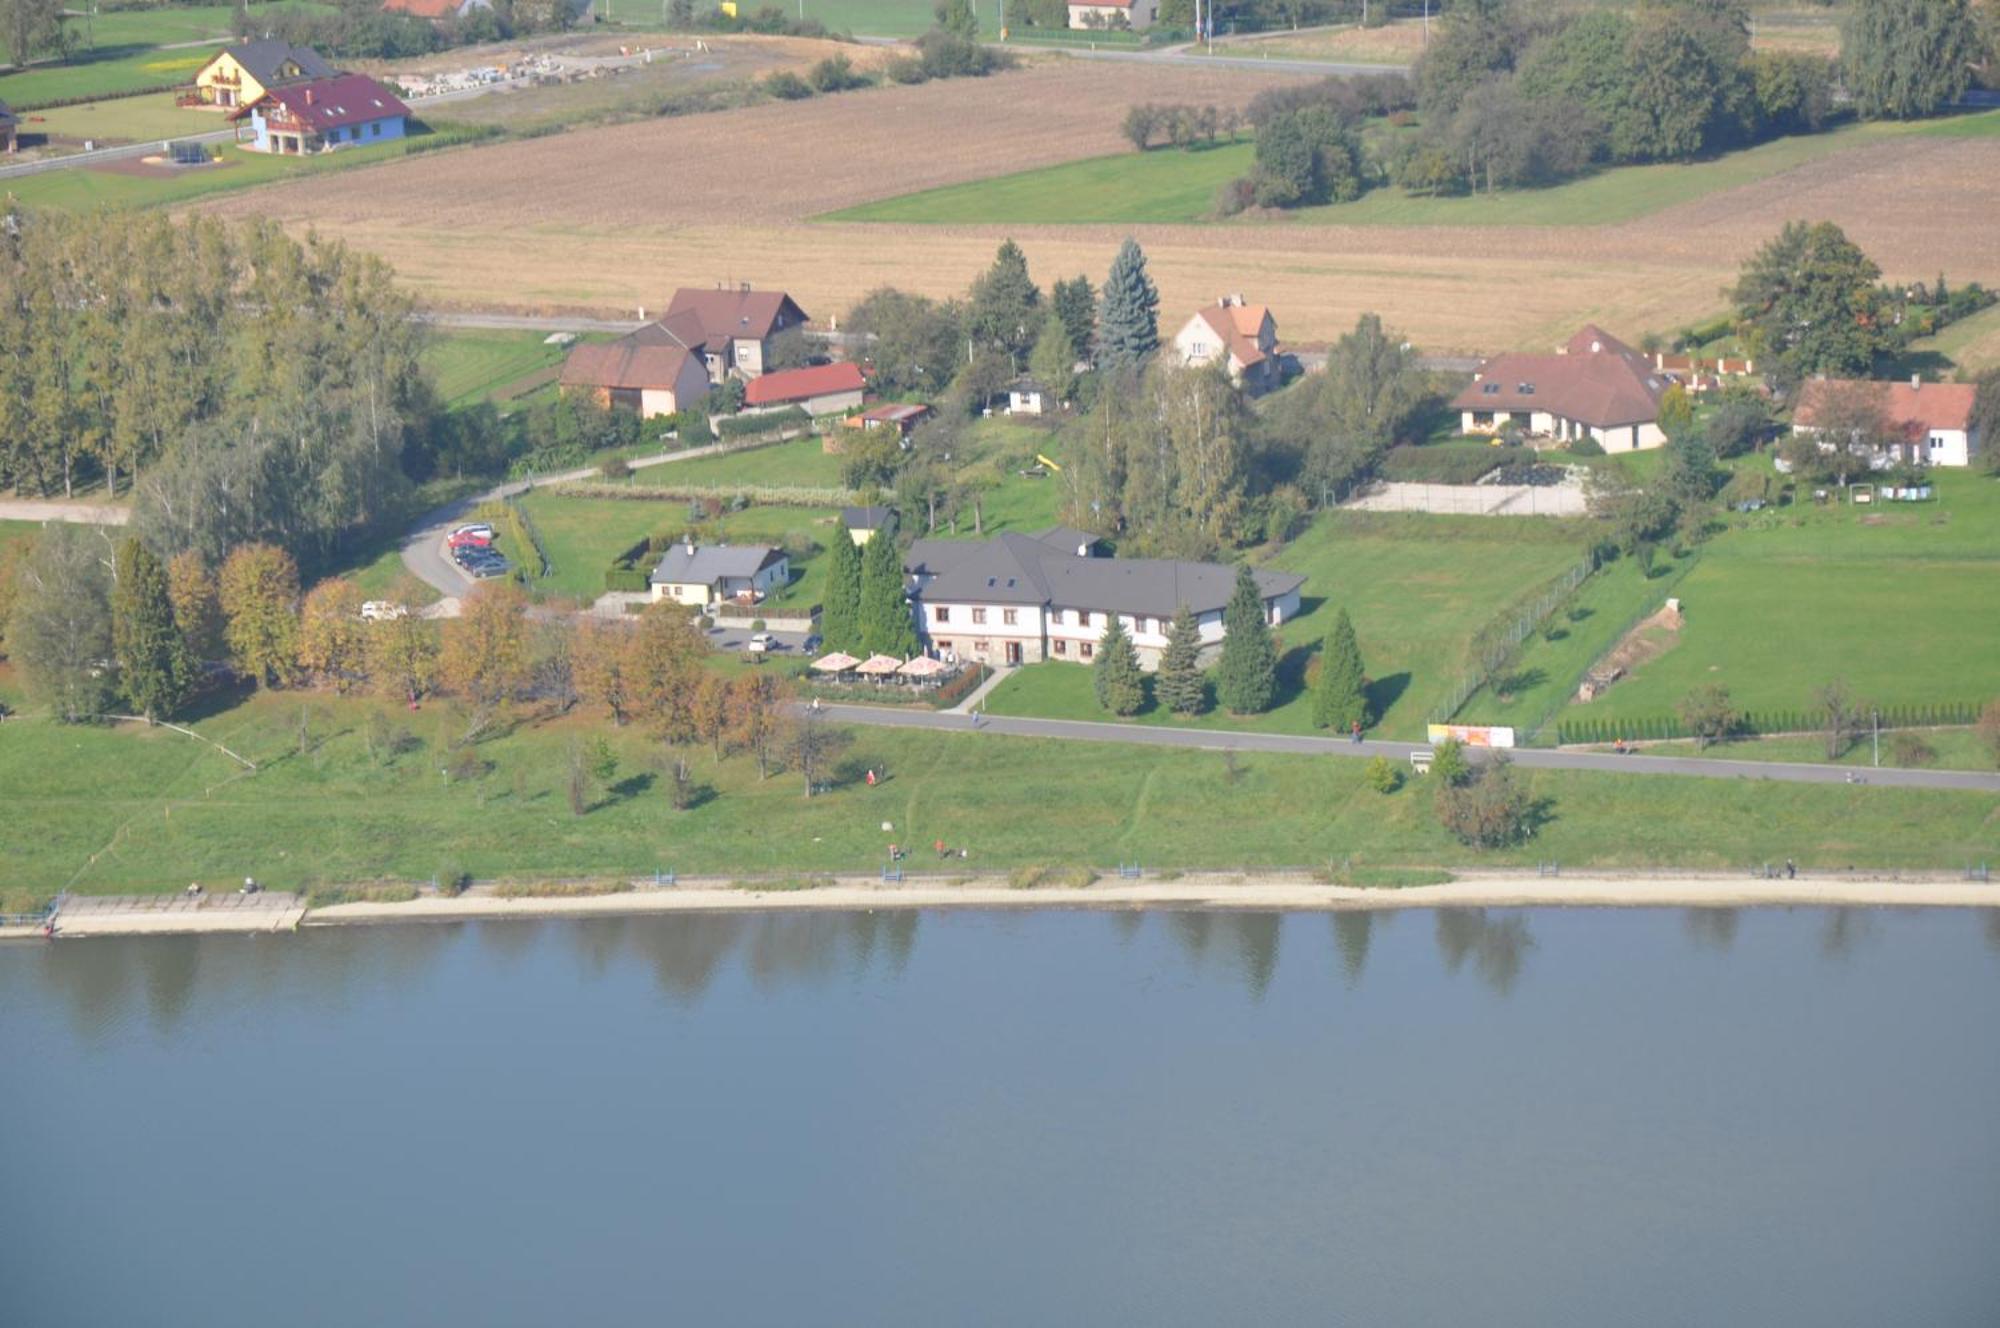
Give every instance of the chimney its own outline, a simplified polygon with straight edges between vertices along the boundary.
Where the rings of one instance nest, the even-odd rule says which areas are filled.
[[[1921,379],[1919,373],[1913,373],[1911,376],[1910,385],[1913,391],[1921,389]]]
[[[305,101],[308,106],[313,105],[315,98],[314,89],[308,86],[305,90]]]

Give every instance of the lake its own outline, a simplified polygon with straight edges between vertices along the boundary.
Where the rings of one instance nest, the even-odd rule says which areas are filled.
[[[10,1325],[522,1324],[1309,1324],[1985,1326],[2000,1315],[2000,914],[1866,911],[1463,911],[1399,914],[828,912],[318,929],[291,936],[100,940],[0,946],[0,1031],[7,1147],[0,1155],[0,1319]]]

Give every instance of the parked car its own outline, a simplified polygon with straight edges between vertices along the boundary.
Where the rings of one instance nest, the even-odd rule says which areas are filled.
[[[473,531],[461,531],[453,533],[447,537],[447,545],[452,548],[467,547],[490,547],[493,538],[492,534]]]
[[[361,618],[368,621],[388,621],[406,617],[409,611],[407,605],[388,601],[366,601],[361,607],[360,614]]]
[[[752,635],[745,648],[748,653],[755,654],[764,654],[774,649],[774,640],[769,632],[760,632]]]
[[[801,648],[804,653],[811,654],[817,653],[824,644],[822,636],[818,633],[812,633],[806,637],[802,644]]]
[[[451,536],[470,535],[482,537],[488,541],[492,540],[495,536],[494,528],[488,524],[482,523],[471,523],[454,528],[451,532]]]

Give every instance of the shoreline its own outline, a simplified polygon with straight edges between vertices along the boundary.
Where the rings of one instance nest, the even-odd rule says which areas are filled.
[[[977,878],[963,884],[885,883],[869,878],[845,878],[820,887],[762,890],[711,880],[590,895],[504,897],[477,888],[455,897],[426,896],[403,902],[352,902],[313,908],[284,895],[248,907],[238,900],[214,909],[165,903],[135,909],[128,900],[72,900],[57,917],[54,939],[146,935],[290,932],[301,928],[523,918],[645,916],[684,913],[921,909],[1241,910],[1295,912],[1452,908],[1680,908],[1857,907],[2000,908],[2000,883],[1951,878],[1807,879],[1767,880],[1735,875],[1620,876],[1604,873],[1559,877],[1496,871],[1434,885],[1365,887],[1324,884],[1309,877],[1198,872],[1169,880],[1104,881],[1087,886],[1012,887],[1003,877]],[[0,929],[0,939],[40,939],[40,926]]]

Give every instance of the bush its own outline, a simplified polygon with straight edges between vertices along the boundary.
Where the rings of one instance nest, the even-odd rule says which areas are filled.
[[[834,55],[822,60],[812,67],[808,77],[813,88],[822,93],[832,93],[869,86],[872,80],[855,70],[850,60],[845,55]]]
[[[715,431],[724,441],[780,432],[809,425],[812,421],[803,407],[793,406],[781,410],[721,418],[715,424]]]
[[[1395,793],[1403,784],[1403,775],[1399,767],[1386,757],[1378,756],[1370,761],[1366,769],[1366,777],[1371,788],[1384,795]]]
[[[629,478],[633,469],[623,457],[612,457],[600,464],[599,471],[602,478],[615,480]]]
[[[1051,887],[1078,889],[1086,887],[1098,880],[1095,872],[1083,867],[1057,868],[1045,866],[1029,866],[1014,869],[1009,876],[1010,887],[1017,889],[1028,889]]]
[[[790,71],[781,70],[768,75],[764,82],[764,88],[771,96],[785,100],[798,100],[810,98],[813,94],[814,88],[797,74]]]
[[[1605,452],[1602,446],[1593,438],[1588,435],[1582,435],[1570,440],[1565,446],[1565,450],[1572,455],[1582,457],[1604,456]]]
[[[1390,449],[1384,456],[1379,468],[1383,478],[1405,482],[1471,485],[1490,472],[1505,466],[1532,464],[1534,453],[1528,448],[1462,444],[1426,444],[1422,445],[1401,445]]]
[[[1435,811],[1441,825],[1469,847],[1498,848],[1512,845],[1532,833],[1533,802],[1516,775],[1511,760],[1497,754],[1462,783],[1442,782],[1436,792]]]
[[[589,897],[630,892],[633,888],[632,882],[625,880],[573,882],[535,881],[505,882],[496,887],[494,893],[501,898]]]
[[[1891,739],[1892,758],[1896,765],[1903,767],[1929,766],[1934,763],[1938,753],[1920,734],[1909,732],[1898,732]]]
[[[930,78],[920,60],[910,57],[901,57],[889,61],[884,67],[885,76],[892,82],[905,85],[921,84]]]

